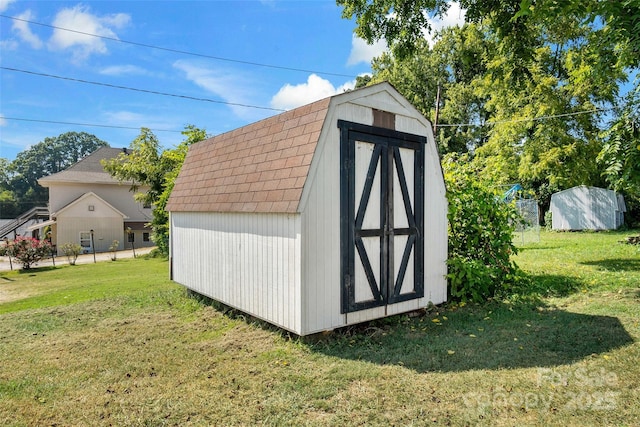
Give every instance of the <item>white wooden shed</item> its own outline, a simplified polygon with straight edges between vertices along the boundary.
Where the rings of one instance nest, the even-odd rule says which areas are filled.
[[[551,197],[550,209],[552,213],[552,229],[557,230],[610,230],[619,228],[624,222],[624,213],[626,209],[623,196],[612,190],[581,185],[555,193]]]
[[[169,201],[170,223],[170,258],[172,279],[192,290],[300,335],[310,334],[417,309],[446,301],[447,207],[442,170],[429,122],[387,82],[330,97],[212,138],[191,146]]]

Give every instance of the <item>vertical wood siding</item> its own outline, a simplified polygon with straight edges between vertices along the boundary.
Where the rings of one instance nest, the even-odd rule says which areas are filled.
[[[275,324],[301,335],[301,274],[300,270],[301,254],[300,216],[296,214],[197,213],[196,213],[176,212],[171,214],[172,230],[172,246],[173,280],[197,292]]]
[[[328,113],[320,141],[316,150],[299,209],[302,213],[302,329],[304,335],[425,307],[430,302],[437,304],[446,301],[447,209],[442,171],[430,128],[413,116],[413,111],[403,107],[384,92],[364,99],[359,98],[350,102],[336,105]],[[425,243],[424,259],[425,267],[425,298],[344,314],[340,313],[341,287],[340,268],[340,138],[337,122],[338,118],[367,125],[373,124],[373,113],[370,105],[396,113],[396,130],[422,135],[429,134],[425,161]]]

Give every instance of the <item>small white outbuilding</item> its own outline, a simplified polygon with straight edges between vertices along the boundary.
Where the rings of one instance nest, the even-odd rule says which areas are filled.
[[[327,98],[212,138],[191,146],[166,208],[170,213],[170,258],[172,279],[192,290],[274,324],[301,336],[426,307],[446,301],[447,206],[441,166],[430,123],[387,82]]]
[[[626,209],[623,196],[612,190],[581,185],[555,193],[551,197],[550,209],[552,214],[552,230],[611,230],[619,228],[624,222],[624,213]]]

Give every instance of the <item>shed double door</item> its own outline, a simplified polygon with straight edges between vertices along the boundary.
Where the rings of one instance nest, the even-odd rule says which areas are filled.
[[[341,312],[347,313],[424,297],[424,153],[425,137],[377,127],[363,125],[339,120],[338,125],[341,130],[341,264],[342,290]]]

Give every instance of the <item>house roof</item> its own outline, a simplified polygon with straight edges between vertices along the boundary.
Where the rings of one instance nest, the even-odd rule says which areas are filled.
[[[46,188],[52,183],[85,183],[108,184],[118,183],[118,181],[105,171],[101,163],[102,160],[114,158],[124,151],[121,148],[101,147],[78,162],[63,171],[39,179],[38,183]]]
[[[168,211],[199,212],[273,212],[296,213],[312,159],[332,98],[326,98],[200,142],[190,147],[184,163],[167,205]]]

